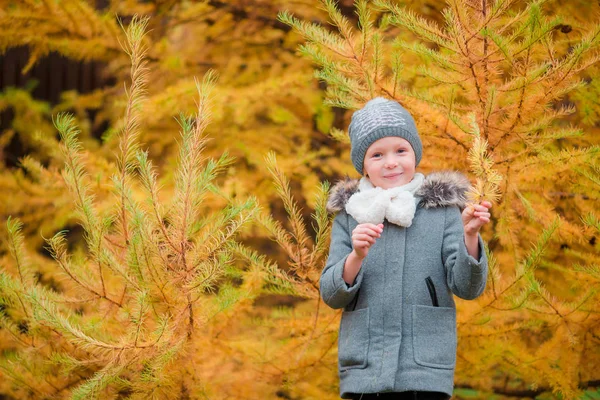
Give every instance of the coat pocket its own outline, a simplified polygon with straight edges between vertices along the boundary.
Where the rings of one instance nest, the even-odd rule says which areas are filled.
[[[355,368],[366,368],[369,343],[369,308],[352,311],[347,311],[342,314],[340,329],[338,340],[338,347],[339,369],[344,370]]]
[[[456,357],[457,337],[456,332],[456,316],[454,308],[446,307],[433,307],[421,305],[413,305],[412,329],[413,349],[414,359],[417,364],[428,367],[443,369],[452,369],[455,367]]]

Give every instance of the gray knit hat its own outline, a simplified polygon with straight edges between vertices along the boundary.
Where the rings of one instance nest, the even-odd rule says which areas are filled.
[[[352,162],[356,170],[362,175],[364,158],[368,147],[380,138],[393,136],[400,137],[408,141],[411,145],[415,154],[416,162],[418,166],[422,156],[422,144],[413,118],[408,111],[403,108],[399,103],[380,97],[368,101],[364,107],[353,114],[349,128],[349,133],[351,144],[351,156]]]

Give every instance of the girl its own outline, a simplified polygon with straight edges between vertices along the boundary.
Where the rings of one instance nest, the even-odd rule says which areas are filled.
[[[396,102],[377,97],[353,114],[349,129],[352,163],[363,177],[358,181],[345,180],[334,187],[328,203],[329,212],[337,212],[333,225],[329,257],[320,280],[321,297],[331,308],[344,308],[339,333],[338,350],[341,397],[349,399],[449,399],[452,393],[456,353],[456,318],[453,294],[465,299],[474,299],[484,291],[487,274],[487,262],[479,229],[489,221],[491,204],[487,202],[465,208],[465,192],[470,186],[465,177],[457,173],[438,173],[427,176],[414,172],[422,157],[422,145],[412,116]]]

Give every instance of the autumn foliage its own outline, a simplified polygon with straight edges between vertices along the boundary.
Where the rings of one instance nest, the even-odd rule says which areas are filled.
[[[257,398],[336,399],[337,395],[336,339],[339,314],[320,304],[317,281],[327,255],[330,217],[324,210],[330,183],[352,172],[346,131],[351,111],[378,95],[398,100],[414,115],[425,146],[421,172],[456,168],[472,178],[472,200],[493,199],[492,220],[482,232],[490,260],[488,287],[479,300],[458,303],[459,342],[455,398],[595,398],[599,382],[600,218],[597,211],[600,195],[598,76],[600,8],[591,2],[491,0],[407,1],[252,1],[164,2],[112,1],[99,10],[86,1],[0,1],[0,52],[27,45],[31,57],[23,73],[51,51],[73,59],[102,61],[113,83],[88,94],[66,91],[56,105],[33,98],[30,88],[4,88],[0,95],[0,109],[14,112],[11,128],[0,134],[2,150],[17,137],[26,150],[17,166],[1,164],[0,187],[7,194],[0,203],[4,224],[0,254],[0,398]]]

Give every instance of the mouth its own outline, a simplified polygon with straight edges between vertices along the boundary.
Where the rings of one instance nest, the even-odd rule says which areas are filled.
[[[402,173],[393,173],[395,174],[390,174],[382,176],[386,179],[393,179],[398,177],[402,175]]]

